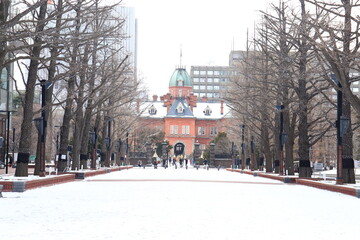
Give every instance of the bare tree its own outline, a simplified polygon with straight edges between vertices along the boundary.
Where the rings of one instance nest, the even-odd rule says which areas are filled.
[[[21,128],[21,133],[17,165],[16,169],[15,176],[28,176],[28,164],[30,152],[30,147],[31,143],[30,141],[31,131],[31,127],[33,119],[33,107],[35,87],[37,78],[37,73],[39,65],[39,59],[42,47],[42,41],[40,33],[44,30],[45,26],[45,22],[47,6],[47,2],[43,2],[39,9],[39,12],[37,18],[37,22],[35,30],[34,45],[31,50],[30,54],[31,58],[28,74],[27,81],[25,96],[23,116],[23,120]]]
[[[322,64],[324,76],[333,87],[344,94],[345,98],[342,105],[337,107],[342,108],[342,115],[351,120],[351,106],[359,115],[360,111],[360,100],[358,96],[352,92],[351,83],[355,82],[360,80],[358,76],[352,77],[350,72],[360,72],[359,55],[359,41],[360,37],[359,32],[359,18],[352,15],[353,10],[360,6],[360,1],[342,0],[340,4],[327,1],[323,1],[305,0],[310,4],[315,7],[315,12],[309,22],[315,28],[315,38],[307,39],[317,51],[317,58]],[[343,138],[343,154],[342,156],[343,172],[344,183],[355,183],[353,156],[352,130],[350,127],[346,132]],[[336,84],[330,76],[332,72],[340,84]]]

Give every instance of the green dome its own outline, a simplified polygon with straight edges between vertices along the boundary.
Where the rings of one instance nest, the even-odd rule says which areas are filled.
[[[169,87],[186,86],[192,87],[192,80],[188,73],[187,73],[186,69],[180,68],[179,68],[175,70],[170,79],[169,86]]]

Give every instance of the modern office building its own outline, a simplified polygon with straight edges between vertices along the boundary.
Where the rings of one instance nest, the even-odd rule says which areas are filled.
[[[137,54],[138,50],[137,43],[137,20],[135,17],[135,9],[132,7],[117,6],[112,13],[114,18],[123,19],[125,20],[124,24],[121,29],[119,33],[119,37],[120,41],[117,41],[116,46],[117,49],[122,49],[119,56],[120,60],[121,60],[128,56],[127,62],[130,66],[130,72],[134,75],[134,79],[137,79]]]
[[[225,92],[229,85],[231,78],[239,75],[239,70],[237,67],[243,57],[243,51],[231,51],[229,57],[229,66],[191,66],[190,75],[193,80],[193,90],[194,94],[198,97],[207,97],[209,102],[216,102],[223,98]]]
[[[207,97],[211,102],[215,102],[220,100],[223,96],[223,91],[226,90],[228,84],[234,72],[233,68],[226,66],[191,66],[190,75],[193,80],[193,91],[196,96],[200,98]]]

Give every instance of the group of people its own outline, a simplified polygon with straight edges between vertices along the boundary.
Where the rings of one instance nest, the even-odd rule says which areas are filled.
[[[177,168],[177,167],[179,163],[180,168],[184,167],[188,168],[189,161],[190,160],[186,158],[182,158],[179,156],[175,156],[177,157],[170,158],[166,160],[162,160],[162,166],[166,168],[171,165]],[[154,167],[156,170],[159,163],[155,158],[152,163]],[[139,160],[137,165],[139,166],[137,167],[142,167],[143,165],[142,161],[140,160]],[[207,167],[208,162],[205,158],[204,162],[203,162],[205,167]]]
[[[184,165],[187,169],[189,161],[187,158],[182,158],[179,156],[173,158],[172,159],[170,158],[166,160],[162,160],[162,166],[166,168],[167,167],[171,165],[176,167],[174,168],[177,168],[178,164],[178,162],[180,167],[184,167]],[[159,164],[157,160],[155,159],[154,158],[153,164],[155,169],[156,169],[158,164]],[[139,160],[138,165],[140,168],[142,164],[140,160]]]

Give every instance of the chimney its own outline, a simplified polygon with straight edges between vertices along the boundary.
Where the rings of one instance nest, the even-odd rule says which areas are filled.
[[[157,95],[153,95],[152,98],[153,96],[153,102],[156,102],[158,97]]]
[[[222,115],[223,115],[223,111],[224,105],[223,107],[224,101],[225,100],[221,100],[220,113]]]

